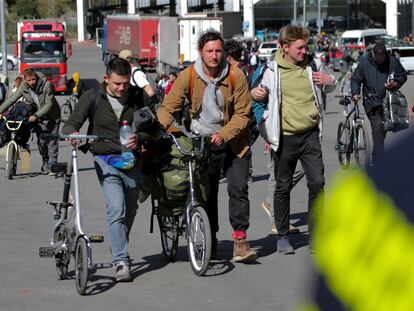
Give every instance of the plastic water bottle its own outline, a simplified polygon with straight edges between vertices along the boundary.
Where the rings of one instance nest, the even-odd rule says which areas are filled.
[[[128,121],[123,121],[120,130],[121,155],[122,162],[124,167],[131,167],[133,166],[135,162],[135,158],[131,149],[127,148],[126,145],[128,141],[129,136],[132,134],[132,130],[130,126],[128,125]]]

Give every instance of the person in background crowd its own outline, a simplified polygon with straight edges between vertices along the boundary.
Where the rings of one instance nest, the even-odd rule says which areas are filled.
[[[163,94],[167,95],[170,91],[177,77],[177,73],[176,72],[172,72],[169,74],[169,78],[167,84],[165,88],[165,93]]]

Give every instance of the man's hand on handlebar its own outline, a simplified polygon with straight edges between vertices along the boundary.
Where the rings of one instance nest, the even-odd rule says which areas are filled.
[[[28,120],[30,122],[36,122],[38,119],[39,118],[35,115],[31,115]]]
[[[353,101],[358,102],[361,98],[361,96],[359,95],[353,95],[352,97]]]
[[[213,134],[211,138],[211,142],[212,146],[219,146],[224,143],[224,139],[222,138],[220,134],[216,133],[214,134]]]
[[[77,140],[71,139],[69,139],[70,144],[74,147],[77,145]],[[71,134],[80,134],[80,132],[76,131]]]

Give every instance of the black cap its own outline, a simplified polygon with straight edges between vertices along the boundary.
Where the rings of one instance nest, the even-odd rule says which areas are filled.
[[[385,44],[381,43],[379,43],[374,46],[373,51],[374,55],[379,56],[387,55],[386,54],[386,49]]]

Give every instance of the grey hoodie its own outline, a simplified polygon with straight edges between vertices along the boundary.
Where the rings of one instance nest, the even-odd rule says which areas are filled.
[[[203,65],[200,56],[195,63],[195,71],[206,84],[205,90],[201,107],[199,113],[192,120],[191,125],[191,129],[194,134],[201,135],[211,135],[219,131],[223,127],[224,119],[223,111],[224,107],[224,99],[219,87],[221,82],[226,76],[228,72],[228,64],[223,58],[217,78],[210,80],[203,71]]]

